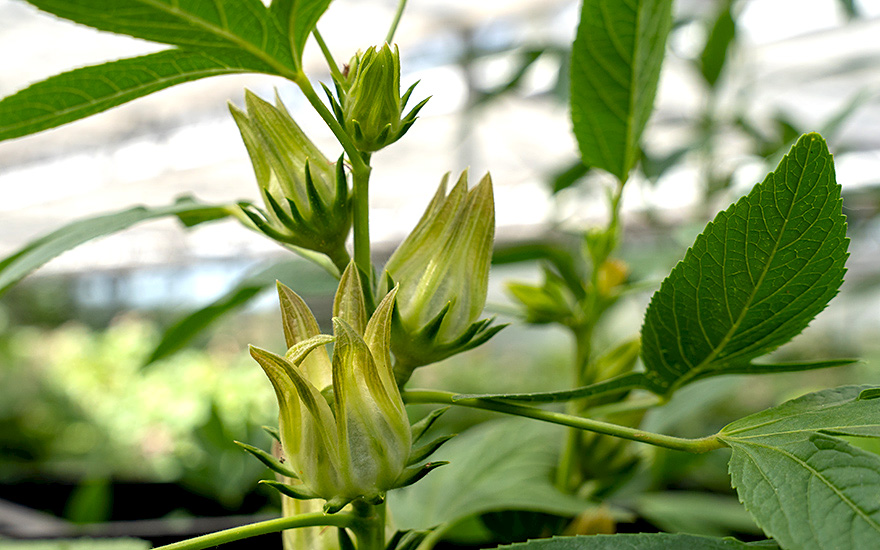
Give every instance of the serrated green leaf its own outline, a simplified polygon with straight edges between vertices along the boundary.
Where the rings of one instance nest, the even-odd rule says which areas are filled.
[[[672,0],[584,0],[577,34],[573,45],[571,67],[571,113],[574,131],[584,164],[606,170],[624,181],[640,156],[639,141],[652,110],[667,38],[672,24]]]
[[[285,33],[289,38],[293,56],[298,64],[301,60],[305,45],[309,35],[314,29],[318,21],[329,6],[332,0],[273,0],[270,6],[271,11]]]
[[[447,443],[435,453],[431,460],[449,460],[450,464],[440,468],[410,487],[389,492],[388,499],[395,522],[400,529],[423,529],[454,522],[483,512],[502,509],[531,510],[564,515],[574,515],[589,508],[591,504],[556,490],[551,483],[551,472],[556,462],[556,451],[563,431],[520,419],[487,423],[471,429]]]
[[[26,0],[31,4],[54,15],[101,30],[128,35],[142,39],[210,52],[233,50],[246,53],[273,67],[283,75],[294,68],[285,34],[260,0],[76,0]]]
[[[833,435],[880,437],[880,404],[870,398],[879,388],[870,386],[848,386],[812,393],[731,423],[719,432],[718,437],[733,449],[729,465],[732,481],[746,507],[764,530],[787,547],[808,550],[840,550],[876,547],[880,541],[880,457],[855,447]]]
[[[511,545],[499,546],[498,550],[649,550],[754,550],[755,546],[730,538],[716,538],[693,535],[658,533],[648,534],[628,534],[558,537],[530,541]],[[761,546],[761,548],[775,548],[775,546]]]
[[[48,78],[0,101],[0,141],[34,133],[83,118],[178,84],[212,76],[250,72],[272,72],[269,67],[251,56],[235,52],[207,53],[173,49],[148,55],[77,69]]]
[[[191,199],[181,199],[171,205],[163,207],[146,207],[140,206],[113,213],[76,221],[33,241],[26,246],[0,262],[0,294],[39,267],[64,252],[97,237],[120,231],[143,221],[165,216],[177,215],[196,212],[200,210],[215,210],[218,206],[199,203]]]
[[[659,388],[665,388],[667,393],[711,371],[724,374],[725,369],[739,369],[754,358],[775,349],[800,333],[834,296],[842,282],[847,254],[846,222],[841,210],[840,187],[836,182],[832,158],[823,139],[817,133],[802,136],[771,174],[748,194],[712,220],[651,299],[642,329],[642,355],[650,381]]]
[[[753,440],[725,439],[733,450],[729,465],[732,482],[745,506],[765,532],[779,541],[784,548],[796,548],[800,550],[855,550],[880,547],[880,456],[857,448],[835,437],[814,433],[808,437],[795,439],[768,437]]]
[[[719,435],[723,440],[740,442],[769,440],[775,445],[784,442],[803,440],[818,432],[829,434],[869,437],[880,437],[880,404],[870,398],[879,388],[871,386],[845,386],[808,394],[780,405],[735,421],[722,429]]]

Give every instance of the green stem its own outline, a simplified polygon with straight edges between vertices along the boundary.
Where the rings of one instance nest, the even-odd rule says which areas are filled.
[[[391,44],[392,42],[406,5],[407,0],[399,0],[397,9],[393,20],[385,39],[385,43]]]
[[[369,153],[359,153],[358,158],[362,161],[360,167],[353,164],[352,176],[353,226],[354,254],[355,265],[370,279],[371,287],[373,274],[371,260],[369,226],[369,182],[371,171]]]
[[[300,88],[307,99],[326,123],[347,154],[352,167],[353,190],[352,194],[353,206],[354,254],[355,262],[359,269],[369,277],[372,277],[372,268],[370,252],[369,221],[369,179],[372,170],[369,163],[370,153],[363,153],[358,150],[345,130],[318,96],[307,77],[301,73],[294,81]]]
[[[385,502],[375,505],[370,504],[358,498],[352,503],[355,520],[350,528],[356,538],[358,550],[385,550],[386,505]]]
[[[581,430],[570,426],[564,441],[556,471],[555,484],[559,490],[568,493],[574,492],[580,484],[577,468]],[[588,369],[592,348],[592,323],[572,330],[575,341],[575,361],[573,367],[573,375],[575,387],[580,387],[590,384]],[[566,404],[566,411],[571,415],[577,415],[581,413],[583,400],[572,400]]]
[[[339,70],[338,66],[320,32],[316,27],[313,31],[313,35],[328,65],[332,78],[337,82],[343,82],[345,78]]]
[[[409,390],[401,393],[405,403],[431,403],[462,406],[493,411],[518,416],[526,417],[548,422],[649,444],[661,447],[699,454],[727,446],[714,435],[697,439],[682,438],[649,432],[638,429],[582,417],[499,401],[484,399],[465,399],[453,400],[455,393],[437,390]]]
[[[316,512],[295,516],[270,520],[237,527],[159,547],[154,550],[199,550],[243,539],[293,528],[320,526],[351,527],[358,519],[351,514],[343,513],[328,515],[321,512]]]

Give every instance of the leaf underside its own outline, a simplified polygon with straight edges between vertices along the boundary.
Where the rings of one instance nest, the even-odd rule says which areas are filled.
[[[729,463],[730,476],[741,500],[760,526],[785,547],[806,550],[844,550],[880,547],[880,457],[856,447],[834,435],[880,437],[880,402],[876,399],[877,387],[850,386],[816,392],[739,420],[725,427],[718,436],[734,450]]]
[[[709,372],[739,371],[754,358],[769,352],[799,334],[835,295],[842,282],[847,254],[846,222],[841,210],[840,187],[836,182],[832,158],[823,139],[817,133],[802,136],[776,168],[747,195],[712,220],[651,299],[642,329],[642,355],[651,384],[668,392]]]
[[[639,156],[639,140],[651,113],[668,35],[672,24],[672,0],[584,0],[580,22],[572,49],[571,72],[571,114],[574,133],[577,139],[584,164],[606,170],[624,182]]]

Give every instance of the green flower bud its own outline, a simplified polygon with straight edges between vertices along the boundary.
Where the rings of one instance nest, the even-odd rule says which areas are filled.
[[[300,297],[279,283],[279,289],[285,336],[290,349],[283,357],[251,346],[251,353],[271,380],[279,403],[280,438],[289,467],[302,483],[295,485],[275,484],[280,491],[295,498],[321,498],[327,500],[324,510],[335,511],[354,499],[362,498],[373,503],[381,500],[387,490],[401,486],[411,479],[412,432],[401,396],[393,376],[389,350],[391,321],[397,289],[392,289],[378,306],[373,316],[367,319],[360,279],[356,268],[351,263],[343,274],[334,304],[334,337],[320,335],[315,318]],[[331,361],[323,344],[336,340]]]
[[[241,205],[249,220],[261,231],[277,240],[326,254],[338,264],[345,265],[348,257],[344,247],[351,227],[351,208],[346,177],[342,162],[331,163],[301,130],[277,96],[275,107],[246,90],[245,98],[247,113],[230,104],[230,110],[249,153],[266,209],[261,210],[249,205]]]
[[[335,114],[359,150],[366,152],[377,151],[396,141],[405,134],[415,121],[417,114],[429,99],[423,100],[404,116],[403,111],[416,84],[410,87],[401,98],[400,91],[400,61],[397,46],[393,51],[387,43],[380,48],[372,47],[354,57],[350,63],[345,81],[338,84],[337,91],[340,97],[338,101],[326,90]]]
[[[503,327],[491,325],[492,319],[477,321],[485,305],[495,225],[492,183],[488,173],[473,190],[468,191],[466,170],[447,196],[446,190],[449,174],[445,175],[436,194],[416,227],[392,255],[385,267],[387,274],[383,286],[386,290],[394,281],[400,285],[392,334],[392,350],[398,361],[396,374],[399,382],[405,381],[416,367],[431,363],[481,344]]]

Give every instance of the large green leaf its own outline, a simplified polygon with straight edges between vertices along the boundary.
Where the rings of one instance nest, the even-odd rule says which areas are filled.
[[[186,47],[197,51],[237,50],[261,59],[284,74],[285,70],[294,68],[286,36],[261,0],[26,0],[36,7],[58,16],[102,30],[128,35],[152,41]]]
[[[651,384],[667,392],[710,373],[738,372],[754,358],[771,351],[800,333],[834,296],[842,283],[848,243],[845,219],[841,210],[840,187],[836,182],[832,158],[823,139],[817,133],[802,136],[776,168],[746,196],[718,215],[705,229],[651,299],[642,329],[642,355]]]
[[[624,182],[640,155],[639,140],[652,110],[667,38],[672,25],[672,0],[584,0],[577,34],[573,45],[571,67],[571,113],[574,132],[585,164],[607,170]]]
[[[857,448],[832,435],[852,435],[880,437],[880,388],[864,386],[851,386],[813,393],[734,422],[723,429],[717,436],[733,449],[729,465],[732,482],[745,506],[765,532],[779,541],[783,547],[805,550],[844,550],[880,547],[880,456]]]
[[[210,54],[177,49],[172,49],[144,56],[81,68],[48,78],[0,101],[0,141],[34,133],[93,115],[132,100],[178,84],[211,76],[249,72],[271,72],[271,68],[249,55],[231,51]]]
[[[487,423],[473,428],[451,440],[432,456],[432,460],[446,460],[451,463],[436,470],[412,486],[390,492],[388,496],[393,517],[399,529],[424,529],[439,525],[448,525],[474,515],[501,510],[530,510],[562,515],[575,515],[591,507],[590,503],[559,492],[551,482],[551,472],[556,463],[556,451],[563,431],[521,419],[512,419]]]
[[[521,550],[753,550],[757,548],[772,549],[777,548],[776,544],[758,543],[744,543],[731,538],[716,538],[692,535],[659,533],[649,534],[629,534],[559,537],[538,540],[498,547],[498,549]]]
[[[134,207],[118,212],[72,222],[57,230],[33,241],[20,250],[0,262],[0,294],[37,268],[64,252],[95,238],[122,230],[144,221],[160,217],[184,214],[194,214],[201,210],[215,212],[218,206],[199,203],[190,198],[181,198],[171,206],[157,207]]]
[[[332,0],[273,0],[270,6],[270,10],[274,15],[284,31],[289,37],[294,58],[297,62],[301,60],[307,38],[315,27],[318,21],[330,4]]]

